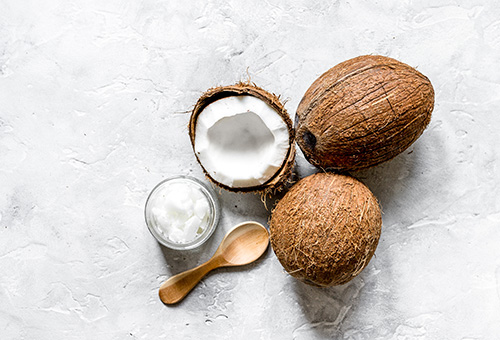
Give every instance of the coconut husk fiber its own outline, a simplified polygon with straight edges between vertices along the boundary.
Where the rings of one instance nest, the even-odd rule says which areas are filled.
[[[318,78],[306,92],[299,105],[296,114],[296,129],[297,143],[310,163],[323,169],[356,170],[370,167],[391,159],[409,147],[422,133],[430,121],[434,105],[434,90],[428,78],[415,69],[408,65],[388,57],[367,55],[347,60],[333,67]]]
[[[318,286],[332,286],[346,283],[359,274],[367,265],[375,252],[381,232],[382,221],[380,208],[376,198],[364,184],[352,177],[333,173],[317,173],[301,180],[292,187],[278,203],[272,213],[270,224],[271,244],[274,252],[286,271],[294,277],[306,283]]]

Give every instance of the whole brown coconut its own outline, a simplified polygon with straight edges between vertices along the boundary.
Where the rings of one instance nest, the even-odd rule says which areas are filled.
[[[430,121],[434,103],[434,91],[429,79],[412,67],[391,58],[380,56],[361,56],[341,63],[330,69],[317,79],[306,92],[298,107],[295,119],[297,142],[307,159],[316,167],[344,170],[356,170],[373,166],[391,159],[409,147],[422,133]]]
[[[369,262],[376,249],[380,237],[382,220],[380,208],[376,199],[369,189],[359,181],[349,176],[329,173],[317,173],[301,180],[281,199],[273,211],[270,222],[271,244],[276,255],[286,271],[294,277],[306,283],[319,286],[330,286],[343,284],[349,281],[361,272]]]
[[[214,184],[224,189],[235,192],[257,192],[262,194],[266,194],[281,190],[287,182],[292,172],[295,158],[295,135],[292,122],[279,97],[249,82],[245,83],[241,82],[233,85],[212,88],[206,91],[198,100],[193,110],[189,123],[189,132],[191,143],[197,159],[206,175]],[[232,97],[243,97],[248,96],[257,98],[269,106],[274,115],[277,115],[283,127],[287,130],[288,136],[286,143],[287,152],[281,163],[276,165],[276,169],[273,175],[263,183],[245,186],[234,186],[225,184],[217,180],[214,176],[215,171],[210,171],[200,158],[200,153],[196,151],[197,126],[201,116],[206,108],[215,102]],[[245,134],[251,133],[255,133],[256,139],[260,138],[261,131],[247,131],[252,129],[251,125],[242,123],[240,127],[242,132],[233,133],[235,137],[234,143],[228,144],[242,144],[241,140],[245,140]],[[234,157],[234,162],[239,162],[240,157]],[[233,125],[227,124],[229,129],[233,129]],[[230,130],[226,132],[225,135],[229,135]],[[271,138],[270,143],[275,139]],[[232,153],[237,151],[230,150]],[[262,160],[256,160],[257,163]],[[260,126],[256,129],[260,130]]]

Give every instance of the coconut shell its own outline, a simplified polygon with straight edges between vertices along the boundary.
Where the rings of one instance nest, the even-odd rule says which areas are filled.
[[[193,151],[195,150],[195,137],[197,120],[200,114],[208,105],[217,100],[232,96],[251,95],[269,104],[283,120],[288,128],[289,138],[289,149],[284,161],[280,169],[275,175],[262,185],[249,187],[237,188],[230,187],[219,182],[212,178],[203,166],[195,152],[195,155],[205,174],[209,180],[218,186],[229,191],[238,192],[258,192],[262,194],[267,194],[272,192],[281,190],[287,182],[291,175],[295,160],[295,135],[292,122],[279,97],[266,91],[252,83],[248,82],[245,83],[241,82],[234,85],[211,88],[204,93],[198,100],[192,112],[188,128]]]
[[[349,176],[329,173],[317,173],[301,180],[292,187],[278,203],[272,213],[270,221],[270,234],[272,248],[283,267],[292,276],[306,283],[318,286],[330,286],[344,284],[360,273],[368,264],[374,253],[380,237],[382,220],[380,208],[376,199],[369,189],[359,181]]]
[[[391,159],[409,147],[422,133],[430,121],[434,103],[434,90],[428,78],[413,68],[392,58],[380,56],[361,56],[341,63],[332,68],[319,77],[306,92],[298,107],[296,115],[296,130],[297,142],[309,162],[318,167],[342,170],[356,170],[370,167]]]

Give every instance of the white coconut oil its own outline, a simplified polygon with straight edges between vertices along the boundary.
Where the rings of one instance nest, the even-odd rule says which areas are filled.
[[[146,206],[146,219],[153,234],[158,238],[158,236],[170,243],[181,245],[190,244],[207,233],[209,228],[213,228],[214,219],[213,214],[214,207],[208,192],[203,186],[199,183],[188,178],[175,178],[161,183],[151,194]]]

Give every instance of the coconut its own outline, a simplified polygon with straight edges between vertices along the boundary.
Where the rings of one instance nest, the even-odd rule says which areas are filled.
[[[409,147],[422,133],[430,121],[434,103],[434,91],[429,79],[412,67],[391,58],[380,56],[361,56],[338,64],[319,77],[306,92],[297,109],[295,126],[298,144],[307,159],[316,167],[343,170],[356,170],[370,167],[391,159]]]
[[[231,191],[240,192],[258,191],[264,193],[282,188],[291,174],[295,157],[294,135],[293,124],[284,107],[277,96],[249,83],[239,83],[235,85],[213,88],[204,93],[197,102],[193,110],[189,124],[189,132],[193,149],[197,159],[208,178],[218,186]]]
[[[292,276],[306,283],[318,286],[328,286],[344,284],[360,273],[367,265],[375,252],[381,232],[381,210],[375,197],[365,185],[352,177],[330,173],[317,173],[301,180],[294,185],[277,204],[272,213],[270,221],[270,234],[272,248],[283,267]]]

